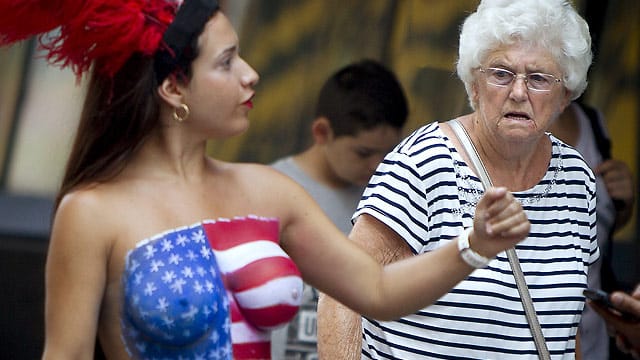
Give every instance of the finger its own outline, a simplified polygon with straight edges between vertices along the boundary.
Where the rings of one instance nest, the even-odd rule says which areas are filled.
[[[505,229],[501,231],[495,233],[499,233],[501,237],[513,240],[519,240],[523,239],[527,237],[530,231],[530,223],[527,221],[521,221],[514,225],[509,226]]]
[[[528,219],[526,215],[522,210],[519,204],[513,204],[503,210],[503,211],[488,219],[487,220],[487,224],[492,230],[493,234],[501,234],[509,231],[513,227],[523,224],[528,223]],[[518,230],[513,232],[519,232]]]
[[[507,189],[503,187],[492,187],[487,189],[484,194],[479,201],[477,207],[487,209],[496,202],[502,200],[509,195]]]
[[[612,159],[608,159],[603,162],[596,167],[595,172],[598,174],[604,174],[614,170],[620,170],[620,169],[624,171],[627,167],[625,163],[619,160]]]
[[[520,203],[511,193],[507,193],[502,197],[496,200],[489,204],[486,210],[487,216],[487,222],[490,218],[498,221],[507,218],[513,215],[518,213],[523,212],[522,207]]]
[[[489,225],[495,233],[500,233],[506,230],[511,226],[514,226],[522,222],[528,221],[520,203],[511,196],[510,199],[502,199],[492,204],[488,211],[490,215],[486,220],[488,225]]]
[[[611,172],[604,175],[603,180],[608,187],[620,186],[624,188],[629,188],[632,184],[632,179],[628,178],[627,175],[628,174],[615,172]]]
[[[500,208],[505,198],[509,196],[506,188],[501,187],[499,188],[489,188],[481,198],[478,203],[476,209],[476,215],[474,219],[474,227],[481,232],[486,233],[485,224],[486,220],[491,217],[496,210],[492,210],[490,209]]]
[[[604,161],[597,166],[596,167],[593,171],[597,174],[603,174],[610,170],[614,165],[613,164],[614,161],[610,159]]]
[[[629,347],[624,337],[620,335],[616,335],[615,339],[616,341],[616,346],[624,353],[629,353]]]
[[[597,303],[587,299],[587,304],[607,322],[608,324],[616,329],[623,325],[623,321],[619,315],[614,313],[605,307]]]
[[[621,311],[629,313],[635,316],[640,318],[640,300],[632,297],[624,292],[617,291],[611,294],[610,299],[614,306]]]

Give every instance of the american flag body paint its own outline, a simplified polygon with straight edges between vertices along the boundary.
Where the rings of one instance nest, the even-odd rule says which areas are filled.
[[[232,346],[235,359],[270,358],[270,331],[287,323],[294,317],[298,310],[301,302],[303,283],[300,272],[294,263],[279,245],[279,224],[277,219],[251,216],[245,217],[203,222],[203,227],[223,276],[223,280],[230,300]]]

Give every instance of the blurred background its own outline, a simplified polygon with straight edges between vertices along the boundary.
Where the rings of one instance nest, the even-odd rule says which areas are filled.
[[[363,58],[379,59],[396,72],[408,96],[411,111],[406,133],[433,121],[445,121],[469,111],[464,87],[455,74],[458,30],[464,18],[477,7],[478,0],[228,0],[220,2],[240,35],[241,54],[261,75],[252,112],[250,129],[242,136],[222,142],[210,142],[210,154],[225,160],[268,163],[277,158],[300,150],[308,144],[308,127],[315,109],[315,98],[324,80],[339,67]],[[38,52],[36,41],[30,40],[12,47],[0,49],[0,292],[0,359],[39,359],[43,341],[44,264],[54,197],[62,174],[84,95],[84,80],[78,81],[71,72],[47,65]],[[590,25],[596,54],[584,100],[604,113],[613,143],[613,156],[627,162],[637,179],[640,162],[638,139],[640,135],[640,0],[581,0],[573,3]],[[637,233],[638,211],[634,211],[634,220],[617,234],[614,246],[614,269],[625,287],[640,281],[640,241]]]

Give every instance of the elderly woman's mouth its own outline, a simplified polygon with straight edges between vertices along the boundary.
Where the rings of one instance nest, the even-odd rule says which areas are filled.
[[[531,119],[529,115],[527,113],[515,112],[510,112],[505,114],[505,117],[510,119],[513,120],[529,120]]]

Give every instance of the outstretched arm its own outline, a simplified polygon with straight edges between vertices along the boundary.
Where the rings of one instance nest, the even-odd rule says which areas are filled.
[[[361,314],[380,320],[391,320],[414,312],[434,302],[472,272],[473,268],[461,258],[455,241],[436,250],[408,258],[383,266],[357,244],[360,240],[346,241],[343,235],[324,218],[318,219],[318,215],[312,208],[304,211],[296,211],[293,219],[287,219],[283,225],[283,246],[299,267],[306,281]],[[505,188],[493,188],[488,190],[478,204],[473,230],[469,236],[471,248],[485,257],[492,258],[498,253],[516,244],[528,235],[530,224],[519,202]]]

